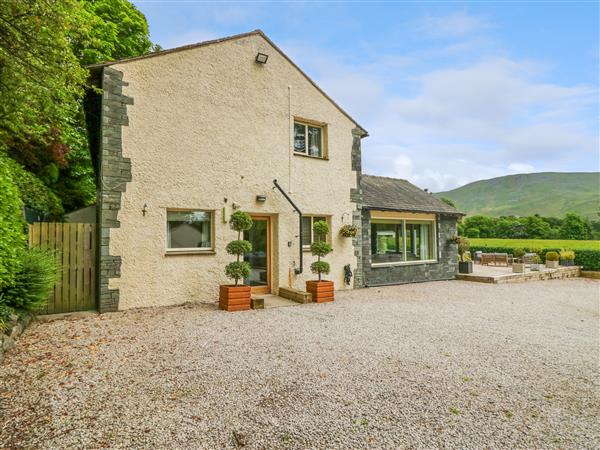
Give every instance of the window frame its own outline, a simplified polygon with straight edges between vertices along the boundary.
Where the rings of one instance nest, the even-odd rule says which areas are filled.
[[[373,253],[370,257],[372,267],[380,267],[406,265],[412,265],[438,263],[439,261],[438,249],[437,222],[437,218],[412,217],[408,216],[403,217],[399,215],[398,217],[370,217],[370,225],[379,223],[384,224],[390,224],[401,225],[402,233],[402,261],[384,262],[373,262]],[[406,228],[407,222],[413,223],[428,222],[432,225],[432,229],[431,233],[432,237],[432,246],[431,253],[435,257],[432,259],[410,260],[407,259],[407,241]],[[370,238],[372,241],[373,237],[371,232]]]
[[[298,117],[294,117],[292,135],[292,150],[294,155],[306,157],[319,160],[328,160],[328,128],[326,123]],[[309,140],[308,127],[319,128],[321,131],[321,156],[309,155],[308,150]],[[295,129],[296,125],[303,125],[305,133],[305,152],[297,151],[295,148],[294,142],[295,138]]]
[[[165,255],[206,254],[215,254],[215,230],[216,226],[215,215],[215,210],[202,208],[165,208]],[[210,239],[211,247],[201,247],[169,248],[169,226],[168,213],[170,212],[204,212],[209,214],[210,220]]]
[[[331,216],[324,214],[302,214],[302,218],[310,218],[310,243],[306,244],[302,243],[302,247],[303,251],[310,251],[310,246],[315,242],[313,238],[314,238],[313,234],[314,218],[325,218],[326,223],[329,225],[329,231],[325,238],[325,242],[331,243]],[[302,241],[302,236],[300,238]],[[304,225],[303,230],[304,232]]]

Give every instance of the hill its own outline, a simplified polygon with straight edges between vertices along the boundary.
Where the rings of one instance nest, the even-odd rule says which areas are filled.
[[[477,181],[453,190],[434,194],[439,198],[444,197],[453,200],[459,210],[469,215],[480,214],[498,217],[507,215],[526,216],[538,213],[542,216],[561,217],[567,212],[575,212],[588,218],[597,220],[600,207],[600,173],[596,172],[562,173],[546,172],[544,173],[518,174]]]

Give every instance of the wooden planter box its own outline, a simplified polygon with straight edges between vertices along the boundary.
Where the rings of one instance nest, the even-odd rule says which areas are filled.
[[[559,261],[551,261],[547,260],[545,266],[546,264],[546,268],[553,269],[554,269],[558,268],[559,264]]]
[[[317,302],[318,303],[334,301],[334,283],[331,281],[306,281],[306,288],[307,292],[311,293],[313,302]]]
[[[230,311],[238,311],[249,310],[251,306],[251,287],[244,285],[237,286],[231,285],[220,285],[219,304],[219,309]]]

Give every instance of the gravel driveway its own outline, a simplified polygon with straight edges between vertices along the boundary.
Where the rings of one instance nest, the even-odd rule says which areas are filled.
[[[399,447],[492,448],[597,448],[600,443],[600,403],[598,369],[599,283],[593,280],[575,279],[504,285],[492,285],[455,281],[367,289],[339,294],[336,302],[239,313],[220,312],[209,305],[139,310],[31,325],[0,368],[0,447],[101,448],[207,448],[223,447],[272,448]]]

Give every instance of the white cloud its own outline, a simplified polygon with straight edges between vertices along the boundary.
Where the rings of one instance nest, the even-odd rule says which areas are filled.
[[[417,28],[421,31],[435,37],[448,37],[459,36],[489,28],[491,24],[483,18],[471,15],[464,12],[456,12],[442,16],[427,16],[420,21]]]

